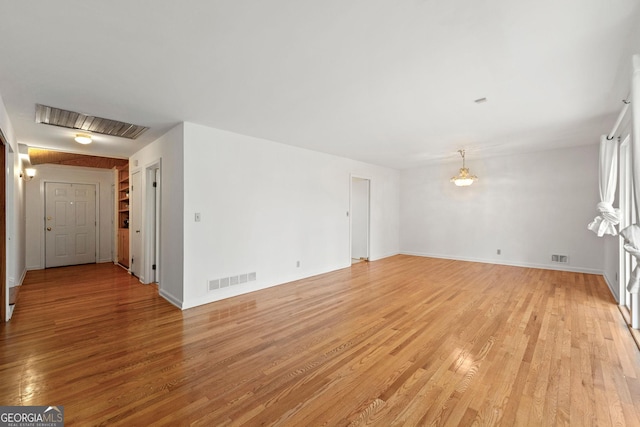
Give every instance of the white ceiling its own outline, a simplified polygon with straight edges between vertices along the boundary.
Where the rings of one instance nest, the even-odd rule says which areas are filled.
[[[86,0],[28,1],[0,0],[0,90],[19,142],[30,146],[121,157],[129,156],[179,122],[186,121],[396,168],[415,167],[436,159],[457,158],[459,147],[467,149],[467,158],[597,143],[598,135],[609,131],[629,90],[631,55],[640,52],[640,3],[636,0],[312,0],[244,0]],[[37,103],[151,127],[138,141],[95,135],[94,143],[86,147],[72,141],[73,131],[34,123],[34,107]],[[487,103],[475,104],[472,100],[487,96]]]

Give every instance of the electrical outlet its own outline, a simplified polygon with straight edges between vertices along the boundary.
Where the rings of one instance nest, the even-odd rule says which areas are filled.
[[[501,255],[501,249],[497,249],[497,255]]]
[[[300,267],[300,263],[299,259],[296,263],[296,267],[299,268]]]
[[[194,217],[195,222],[200,222],[201,220],[201,215],[200,213],[196,213],[195,212]]]

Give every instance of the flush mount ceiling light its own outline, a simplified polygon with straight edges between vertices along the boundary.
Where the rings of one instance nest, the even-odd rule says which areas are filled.
[[[452,177],[450,181],[454,183],[457,186],[468,186],[478,179],[476,175],[470,175],[469,169],[465,167],[465,150],[458,150],[462,158],[463,164],[462,168],[460,168],[458,176]]]
[[[89,144],[92,142],[92,138],[91,135],[87,134],[83,134],[79,133],[80,134],[76,134],[75,139],[74,137],[75,141],[81,144]]]

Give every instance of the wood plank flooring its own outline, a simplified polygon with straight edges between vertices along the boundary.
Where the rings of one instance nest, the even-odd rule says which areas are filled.
[[[429,425],[574,426],[640,426],[640,355],[601,276],[396,255],[380,261],[355,264],[350,268],[253,293],[181,312],[157,295],[155,287],[142,285],[118,267],[107,264],[70,267],[28,272],[11,322],[0,326],[0,405],[64,405],[66,425],[162,425],[395,426]]]

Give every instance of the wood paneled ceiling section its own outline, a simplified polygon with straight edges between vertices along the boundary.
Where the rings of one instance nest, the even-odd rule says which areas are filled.
[[[150,128],[143,126],[89,115],[39,104],[35,105],[35,122],[39,123],[79,130],[89,131],[92,133],[97,133],[131,139],[135,139]]]
[[[32,165],[49,164],[53,164],[109,169],[126,165],[129,159],[123,159],[104,157],[62,152],[50,150],[34,148],[28,148],[28,154]]]

